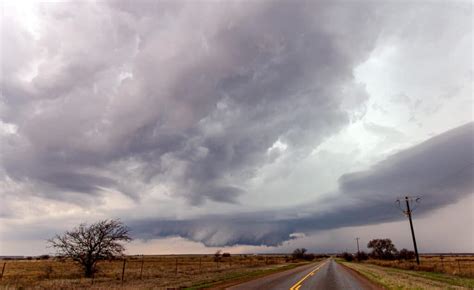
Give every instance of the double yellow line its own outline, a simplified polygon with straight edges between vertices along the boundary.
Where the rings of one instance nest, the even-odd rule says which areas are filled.
[[[316,271],[317,271],[327,262],[323,262],[325,263],[320,264],[304,277],[291,287],[290,290],[299,290],[299,289],[302,285],[303,281],[307,279],[309,277],[314,275]]]

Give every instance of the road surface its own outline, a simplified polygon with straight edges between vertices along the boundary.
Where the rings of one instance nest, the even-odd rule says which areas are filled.
[[[263,290],[267,289],[284,290],[329,289],[381,289],[366,280],[366,279],[338,264],[333,259],[329,259],[322,262],[311,264],[286,271],[274,274],[227,288],[231,290],[250,290],[254,289]]]

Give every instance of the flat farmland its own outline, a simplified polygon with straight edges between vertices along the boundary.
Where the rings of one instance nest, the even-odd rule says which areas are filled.
[[[302,264],[293,262],[285,255],[234,255],[230,257],[223,257],[216,261],[214,255],[171,255],[169,256],[126,256],[125,259],[107,260],[98,262],[98,271],[93,278],[83,278],[83,274],[79,265],[70,260],[53,258],[38,260],[34,259],[30,260],[25,259],[17,260],[0,260],[0,272],[5,264],[4,274],[0,281],[0,289],[36,288],[41,289],[81,289],[85,288],[106,289],[118,288],[123,289],[133,289],[142,288],[151,289],[184,288],[199,285],[203,286],[234,279],[243,279],[290,268]]]
[[[373,260],[371,259],[365,262],[381,266],[398,268],[400,269],[421,271],[443,273],[463,277],[474,277],[474,255],[469,255],[420,255],[420,265],[417,265],[415,261],[401,261],[393,260],[395,261]]]

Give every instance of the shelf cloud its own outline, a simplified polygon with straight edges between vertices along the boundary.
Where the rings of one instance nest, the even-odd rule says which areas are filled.
[[[173,236],[179,236],[203,243],[208,246],[227,246],[239,244],[250,245],[269,245],[276,246],[295,237],[294,232],[309,233],[320,230],[379,223],[398,220],[404,217],[396,206],[395,200],[404,196],[421,197],[421,205],[417,210],[418,216],[457,201],[473,193],[474,183],[474,122],[441,134],[413,147],[401,151],[372,166],[369,170],[345,174],[339,180],[339,191],[327,200],[269,212],[257,212],[241,214],[215,216],[186,220],[153,220],[135,221],[133,225],[137,235],[146,238]],[[303,217],[298,217],[296,213],[304,213]]]

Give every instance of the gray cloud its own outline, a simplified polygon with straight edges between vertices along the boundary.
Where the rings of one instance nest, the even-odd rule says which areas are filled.
[[[278,140],[285,142],[292,150],[301,152],[312,148],[348,123],[351,112],[367,99],[364,87],[354,83],[352,68],[367,57],[377,38],[375,11],[366,5],[335,5],[311,1],[292,5],[281,3],[211,4],[186,2],[157,4],[142,2],[130,6],[125,2],[112,2],[108,4],[74,3],[43,5],[39,41],[23,31],[22,37],[32,42],[35,53],[21,51],[28,42],[18,39],[9,43],[20,54],[7,55],[10,64],[2,78],[3,96],[2,121],[17,125],[16,134],[10,134],[2,142],[3,151],[1,164],[8,177],[19,182],[36,183],[36,194],[55,199],[63,199],[66,192],[84,193],[94,199],[104,188],[116,190],[138,200],[142,194],[139,188],[124,185],[123,179],[130,175],[144,184],[164,184],[174,196],[182,197],[194,204],[201,204],[207,200],[235,203],[246,192],[245,183],[259,167],[272,161],[265,153]],[[18,66],[25,66],[25,56],[37,74],[28,81],[14,73]]]
[[[278,245],[292,238],[292,233],[310,233],[315,231],[342,227],[375,224],[402,219],[403,215],[396,206],[395,199],[406,195],[422,197],[422,202],[415,212],[418,216],[455,202],[474,192],[474,123],[470,123],[432,138],[420,144],[392,155],[367,170],[343,175],[339,180],[340,189],[339,193],[321,201],[290,208],[277,209],[272,211],[229,215],[210,216],[189,220],[137,220],[132,222],[135,233],[138,237],[151,238],[177,235],[212,246],[225,246],[238,244],[253,245]]]
[[[411,194],[424,196],[419,215],[441,207],[472,193],[472,123],[393,155],[366,170],[342,175],[334,192],[328,192],[312,202],[262,211],[263,205],[251,203],[254,196],[274,204],[294,204],[321,189],[304,182],[314,174],[327,181],[321,188],[332,187],[337,173],[325,174],[320,171],[346,172],[369,162],[352,158],[366,145],[348,142],[353,147],[342,153],[328,150],[326,159],[318,146],[353,122],[362,121],[364,132],[385,140],[392,148],[400,148],[399,140],[413,142],[412,133],[380,119],[364,119],[368,97],[365,84],[358,83],[355,76],[358,65],[370,58],[376,71],[367,77],[384,76],[403,88],[381,88],[381,98],[397,95],[387,107],[381,103],[380,111],[395,118],[391,105],[408,105],[411,114],[430,116],[442,103],[430,97],[451,95],[464,110],[473,100],[462,97],[472,84],[471,75],[464,77],[465,50],[471,38],[469,4],[398,3],[303,1],[290,4],[283,1],[198,3],[192,2],[111,1],[96,3],[40,3],[38,35],[32,34],[21,25],[21,20],[6,13],[1,21],[2,59],[0,110],[0,175],[1,217],[32,224],[25,216],[46,215],[51,224],[64,224],[63,215],[72,223],[87,217],[119,216],[130,223],[136,236],[143,239],[177,235],[209,245],[272,245],[314,231],[395,220],[402,217],[393,202],[400,195]],[[455,121],[426,120],[436,132],[472,119],[472,111],[465,110]],[[37,237],[56,231],[49,229],[18,231],[15,237]],[[64,205],[74,209],[57,215],[49,212]],[[34,204],[22,211],[24,199]],[[297,172],[299,178],[279,178]],[[123,198],[122,193],[132,199],[133,205]],[[310,158],[317,150],[320,158]],[[255,189],[266,189],[263,195]]]

